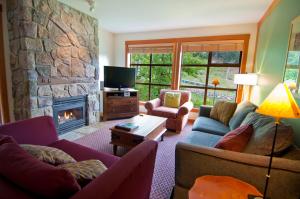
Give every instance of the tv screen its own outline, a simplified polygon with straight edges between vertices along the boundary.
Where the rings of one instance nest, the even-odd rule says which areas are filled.
[[[135,68],[131,68],[112,66],[104,66],[104,87],[113,88],[119,88],[117,89],[126,88],[134,88],[135,86],[136,70]]]

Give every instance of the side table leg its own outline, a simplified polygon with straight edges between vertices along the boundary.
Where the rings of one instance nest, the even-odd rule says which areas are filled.
[[[118,146],[117,145],[113,145],[113,154],[116,155],[117,155],[117,148]]]
[[[164,135],[161,136],[161,141],[164,141]]]

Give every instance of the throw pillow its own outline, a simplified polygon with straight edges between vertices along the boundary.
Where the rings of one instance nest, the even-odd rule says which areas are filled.
[[[243,152],[255,154],[260,155],[270,155],[274,136],[275,132],[275,125],[273,117],[265,116],[255,112],[252,112],[247,115],[245,119],[241,125],[249,124],[253,124],[254,132],[245,149]],[[281,123],[278,127],[277,135],[275,144],[274,153],[279,154],[285,150],[292,145],[294,139],[293,134],[293,129],[289,126],[288,126],[283,123]]]
[[[11,136],[0,134],[0,145],[7,143],[16,143],[15,139]]]
[[[244,198],[244,199],[248,198],[248,195],[261,196],[263,195],[253,186],[247,183],[232,177],[226,176],[203,176],[197,178],[193,186],[189,191],[188,196],[189,194],[189,199],[223,199]]]
[[[174,108],[178,108],[180,105],[181,93],[177,92],[166,92],[164,96],[164,106]]]
[[[0,145],[0,175],[17,185],[23,189],[36,195],[40,198],[68,198],[75,193],[80,190],[80,186],[75,179],[67,170],[56,167],[45,163],[38,160],[29,154],[24,150],[16,143],[8,143]]]
[[[97,160],[85,160],[87,161],[83,161],[74,163],[70,163],[66,164],[58,165],[59,168],[62,168],[68,170],[82,187],[84,186],[97,177],[105,171],[107,170],[107,168],[101,161]]]
[[[231,131],[224,136],[223,137],[215,146],[215,148],[234,151],[239,152],[243,151],[247,145],[249,140],[250,139],[253,132],[253,126],[251,125],[244,125],[232,131]]]
[[[248,101],[241,102],[243,103],[238,104],[235,112],[231,119],[230,118],[229,124],[230,130],[232,130],[238,128],[241,124],[247,115],[249,113],[255,111],[255,110],[257,107],[257,106]]]
[[[53,165],[57,165],[76,162],[76,160],[69,155],[63,151],[59,149],[52,147],[43,146],[37,145],[21,144],[20,146],[26,151],[33,156],[39,160]]]
[[[210,113],[210,118],[217,120],[223,123],[227,126],[228,126],[230,118],[231,118],[235,111],[237,106],[237,104],[232,102],[222,101],[218,101],[213,107]]]

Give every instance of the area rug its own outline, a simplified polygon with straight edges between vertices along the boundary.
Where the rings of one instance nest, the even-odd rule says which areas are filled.
[[[175,167],[175,147],[176,143],[182,139],[184,135],[191,131],[192,125],[188,124],[179,135],[170,131],[167,131],[163,140],[165,141],[159,142],[155,166],[151,192],[150,199],[166,199],[170,198],[173,186],[175,185],[174,179]],[[96,150],[113,154],[112,145],[109,144],[110,140],[110,128],[121,121],[115,121],[101,122],[101,125],[97,131],[76,140],[75,141],[76,143],[92,148]],[[126,150],[118,146],[118,155],[126,154]]]

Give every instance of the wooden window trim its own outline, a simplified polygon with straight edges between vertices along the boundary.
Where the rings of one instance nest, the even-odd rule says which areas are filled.
[[[8,95],[7,90],[6,70],[5,66],[5,62],[4,57],[5,59],[4,52],[4,44],[3,25],[3,17],[2,6],[0,3],[0,72],[1,70],[0,77],[0,125],[2,122],[2,124],[10,122],[9,111]]]
[[[243,48],[241,60],[240,73],[246,73],[246,65],[248,53],[250,34],[240,34],[238,35],[231,35],[209,36],[197,37],[175,38],[158,39],[146,40],[137,40],[125,41],[125,63],[128,68],[131,65],[128,63],[128,59],[129,45],[139,45],[168,43],[172,43],[174,45],[173,50],[174,50],[173,67],[172,80],[171,89],[179,89],[180,81],[180,73],[182,65],[181,64],[181,53],[182,43],[190,42],[194,42],[217,41],[230,41],[239,40],[243,41]],[[237,92],[236,101],[237,103],[241,102],[243,90],[243,86],[238,85]]]

